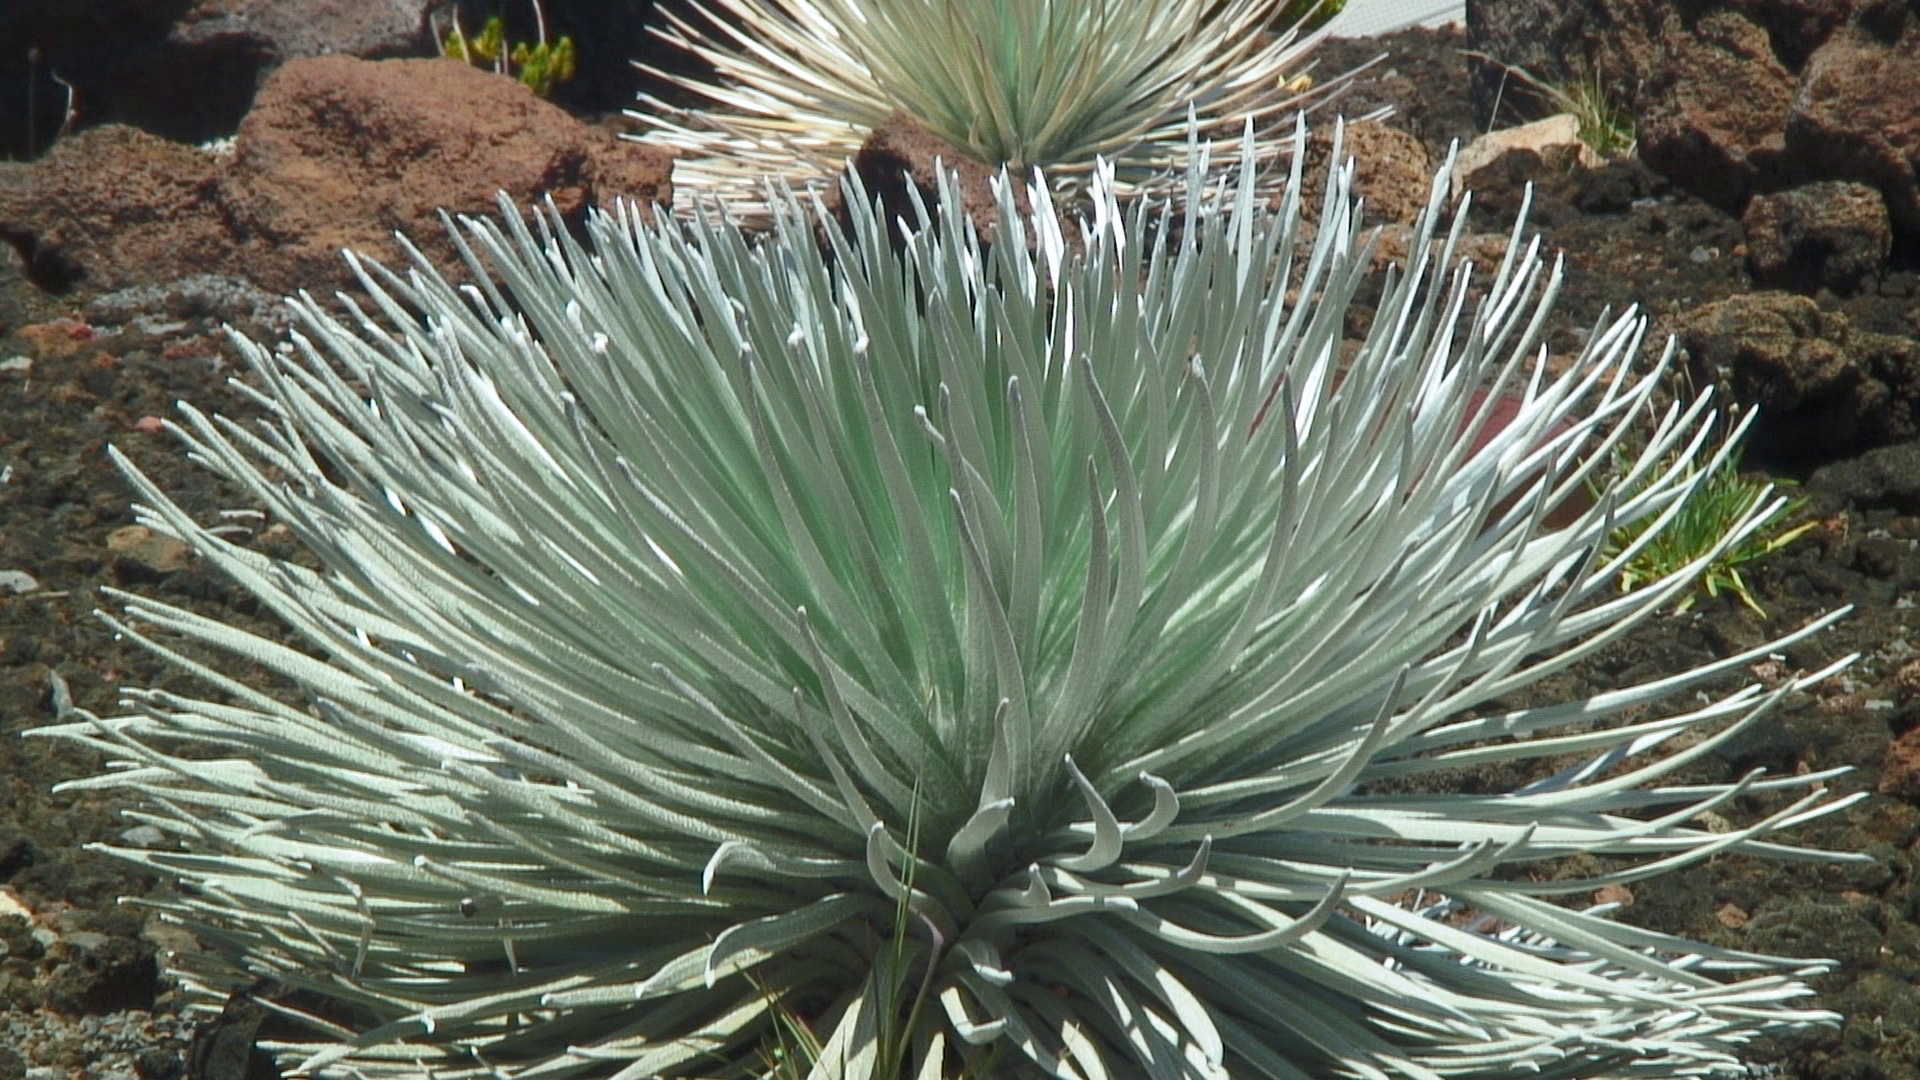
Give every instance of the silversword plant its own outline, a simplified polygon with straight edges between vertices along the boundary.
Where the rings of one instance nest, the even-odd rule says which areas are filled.
[[[1250,173],[1219,183],[1197,161],[1179,205],[1119,204],[1100,173],[1085,217],[1069,217],[1035,184],[1028,216],[1004,187],[991,247],[958,214],[925,213],[902,252],[856,190],[851,231],[816,234],[818,209],[781,197],[773,233],[749,237],[714,213],[676,226],[620,209],[574,239],[549,215],[461,222],[474,283],[362,265],[369,305],[295,302],[304,328],[277,350],[243,341],[269,418],[249,425],[187,409],[180,431],[194,457],[238,483],[318,554],[321,570],[271,558],[192,518],[126,462],[147,525],[185,539],[301,633],[301,650],[132,594],[114,625],[189,666],[214,689],[206,699],[134,690],[127,716],[72,715],[46,731],[104,749],[112,768],[67,788],[130,789],[178,847],[109,849],[181,884],[146,901],[206,943],[170,962],[203,1007],[260,985],[306,992],[312,1036],[270,1045],[286,1067],[322,1077],[1174,1077],[1686,1076],[1738,1071],[1739,1046],[1758,1032],[1833,1019],[1798,1002],[1822,962],[1743,953],[1619,924],[1579,898],[1724,852],[1819,858],[1768,837],[1837,807],[1817,774],[1700,785],[1671,778],[1831,668],[1764,690],[1720,681],[1831,621],[1701,668],[1575,700],[1494,706],[1621,639],[1768,517],[1760,499],[1693,563],[1619,594],[1616,576],[1715,471],[1708,405],[1652,409],[1661,364],[1636,365],[1644,318],[1611,318],[1549,375],[1538,342],[1558,275],[1519,234],[1490,274],[1455,265],[1440,179],[1404,269],[1389,276],[1363,341],[1340,336],[1372,257],[1342,168],[1307,245],[1296,197],[1269,211]],[[285,700],[171,650],[183,638],[271,672],[305,695]],[[1441,782],[1456,770],[1530,764],[1539,779],[1520,790],[1468,794]],[[1632,433],[1646,436],[1571,524],[1546,524]],[[1760,817],[1716,832],[1698,822],[1749,797]],[[1599,554],[1618,524],[1649,523],[1625,551]],[[1603,856],[1588,877],[1554,868],[1569,856]]]
[[[1299,109],[1313,81],[1302,78],[1326,6],[1289,0],[771,0],[706,0],[700,25],[671,13],[661,35],[712,65],[712,78],[647,67],[648,72],[709,104],[692,110],[650,95],[632,115],[656,142],[677,149],[676,180],[695,190],[725,192],[735,211],[759,201],[768,174],[796,181],[836,175],[869,133],[898,112],[976,160],[1020,173],[1041,166],[1056,182],[1080,179],[1103,157],[1127,187],[1185,174],[1190,129],[1231,139],[1253,120],[1257,158],[1271,161],[1294,128],[1277,120]],[[1230,140],[1217,148],[1216,159],[1237,157],[1241,147]]]

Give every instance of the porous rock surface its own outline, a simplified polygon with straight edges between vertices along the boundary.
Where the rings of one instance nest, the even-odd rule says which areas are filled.
[[[10,242],[21,258],[29,278],[49,291],[64,292],[86,280],[108,289],[143,279],[176,276],[232,260],[235,246],[220,225],[215,201],[217,166],[214,157],[189,145],[172,142],[123,125],[106,125],[63,139],[41,160],[31,165],[0,165],[0,238]]]
[[[1362,202],[1361,220],[1372,248],[1371,268],[1377,272],[1411,263],[1418,219],[1431,197],[1436,159],[1420,138],[1383,120],[1364,120],[1344,125],[1338,156],[1334,154],[1334,131],[1329,124],[1310,129],[1302,165],[1300,241],[1309,244],[1319,228],[1318,209],[1325,196],[1330,168],[1349,161],[1353,168],[1352,191]],[[1506,234],[1474,230],[1463,235],[1457,254],[1482,266],[1496,265],[1506,252]],[[1271,201],[1276,210],[1285,202],[1288,194],[1281,190]]]
[[[118,122],[181,141],[201,141],[228,134],[246,111],[267,72],[284,61],[303,56],[346,55],[371,58],[432,53],[429,17],[439,0],[175,0],[169,3],[132,3],[127,0],[12,0],[0,4],[0,42],[22,42],[23,48],[0,48],[0,118],[35,111],[36,146],[24,146],[26,126],[0,125],[0,154],[23,158],[43,150],[61,124],[68,104],[61,83],[73,87],[74,122],[86,126]]]
[[[1738,0],[1682,5],[1660,0],[1472,0],[1467,5],[1468,48],[1474,56],[1473,97],[1483,122],[1512,123],[1516,114],[1538,109],[1540,95],[1528,78],[1567,89],[1596,79],[1607,99],[1636,117],[1640,154],[1649,165],[1729,213],[1741,214],[1751,198],[1818,181],[1852,181],[1873,190],[1886,204],[1896,251],[1920,252],[1920,7],[1898,0]]]
[[[548,198],[569,219],[621,197],[647,205],[671,200],[670,157],[582,123],[511,80],[453,61],[434,59],[375,61],[335,56],[290,61],[270,78],[228,152],[202,151],[117,125],[91,129],[60,143],[45,159],[27,166],[0,167],[0,236],[12,242],[43,286],[58,289],[81,282],[101,291],[202,273],[239,273],[270,292],[321,291],[350,280],[339,250],[347,247],[393,264],[403,257],[392,233],[402,231],[439,263],[458,261],[436,213],[493,215],[502,189],[520,204]]]
[[[1430,199],[1434,166],[1424,145],[1417,137],[1384,122],[1365,120],[1346,124],[1341,135],[1340,160],[1352,159],[1354,167],[1354,193],[1364,200],[1364,221],[1369,224],[1412,224]],[[1334,131],[1332,125],[1320,124],[1309,131],[1303,172],[1302,206],[1316,208],[1324,196],[1328,166],[1336,162],[1333,153]]]
[[[1818,181],[1781,193],[1756,196],[1750,200],[1741,220],[1749,239],[1749,265],[1758,284],[1809,293],[1825,287],[1840,295],[1854,293],[1879,274],[1891,250],[1892,233],[1886,205],[1875,189],[1850,181]]]
[[[1679,336],[1691,359],[1695,385],[1716,387],[1732,402],[1761,409],[1747,446],[1750,456],[1771,462],[1805,466],[1920,437],[1920,346],[1914,339],[1857,330],[1843,313],[1822,309],[1813,299],[1780,291],[1758,291],[1709,304],[1681,318]]]

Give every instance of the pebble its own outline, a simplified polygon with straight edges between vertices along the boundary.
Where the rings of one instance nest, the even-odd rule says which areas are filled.
[[[166,833],[158,827],[148,824],[144,824],[127,829],[119,834],[118,839],[123,843],[133,847],[154,848],[166,845]]]
[[[189,566],[193,553],[191,547],[179,539],[159,533],[145,526],[132,525],[117,529],[108,536],[106,546],[115,555],[130,559],[160,573],[171,573]]]

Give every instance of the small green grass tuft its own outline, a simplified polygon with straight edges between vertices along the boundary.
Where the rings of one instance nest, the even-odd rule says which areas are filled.
[[[1634,117],[1608,93],[1603,75],[1597,65],[1581,65],[1577,70],[1576,79],[1569,85],[1541,85],[1540,89],[1560,110],[1576,117],[1579,140],[1604,159],[1633,153],[1637,146]]]
[[[1551,81],[1517,65],[1503,64],[1482,53],[1469,53],[1484,62],[1496,64],[1524,84],[1557,113],[1569,114],[1575,118],[1579,140],[1597,155],[1607,159],[1634,153],[1637,148],[1635,120],[1631,112],[1609,92],[1604,72],[1597,63],[1580,61],[1573,64],[1574,78],[1569,84]]]
[[[1620,588],[1627,592],[1676,572],[1708,553],[1756,504],[1785,482],[1741,474],[1737,458],[1728,457],[1707,479],[1666,528],[1657,535],[1622,569]],[[1790,526],[1785,524],[1805,506],[1805,499],[1796,497],[1780,502],[1748,536],[1711,563],[1701,576],[1698,590],[1685,596],[1675,610],[1682,613],[1690,609],[1701,591],[1712,598],[1729,591],[1748,609],[1764,619],[1766,614],[1743,577],[1740,568],[1784,548],[1819,524],[1816,520]],[[1617,528],[1608,539],[1602,554],[1612,559],[1633,544],[1655,521],[1651,516]]]

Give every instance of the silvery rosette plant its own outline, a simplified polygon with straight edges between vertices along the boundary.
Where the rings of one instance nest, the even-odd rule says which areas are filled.
[[[712,77],[645,68],[704,105],[690,109],[649,95],[634,117],[654,142],[679,150],[675,179],[691,189],[725,192],[735,211],[759,203],[765,175],[801,180],[836,175],[873,129],[900,112],[977,161],[1022,172],[1040,166],[1056,181],[1076,181],[1104,157],[1127,186],[1185,173],[1190,131],[1227,138],[1214,159],[1237,160],[1242,124],[1255,122],[1257,159],[1272,160],[1294,128],[1274,121],[1301,107],[1305,58],[1325,33],[1310,31],[1323,7],[1292,0],[739,0],[695,0],[699,24],[668,11],[660,35],[712,66]]]
[[[991,247],[959,215],[925,214],[900,253],[857,191],[847,235],[785,197],[772,234],[749,237],[720,217],[646,225],[631,207],[593,219],[582,242],[545,217],[461,222],[474,282],[363,267],[368,306],[296,301],[303,329],[277,350],[245,342],[268,419],[245,424],[187,409],[181,433],[194,457],[236,482],[312,546],[321,570],[271,558],[192,518],[129,465],[144,523],[187,540],[301,633],[298,649],[132,594],[115,626],[189,666],[213,688],[207,699],[135,690],[125,717],[74,716],[47,730],[105,750],[110,771],[67,787],[132,789],[178,848],[109,849],[181,884],[146,901],[206,942],[170,963],[203,1006],[238,990],[294,990],[313,1035],[270,1045],[286,1067],[322,1077],[1242,1077],[1687,1076],[1729,1071],[1753,1034],[1833,1018],[1795,1003],[1822,962],[1736,952],[1614,922],[1581,898],[1725,852],[1825,858],[1767,838],[1835,807],[1815,774],[1697,784],[1674,776],[1825,672],[1726,693],[1721,678],[1827,624],[1659,681],[1529,706],[1493,706],[1623,638],[1767,514],[1759,501],[1700,562],[1618,594],[1617,571],[1679,512],[1718,458],[1707,405],[1652,409],[1661,365],[1633,366],[1646,323],[1631,313],[1605,322],[1550,375],[1538,342],[1558,276],[1519,235],[1490,275],[1454,265],[1460,223],[1441,236],[1442,176],[1403,270],[1388,276],[1364,341],[1342,343],[1342,325],[1372,259],[1342,168],[1307,245],[1296,198],[1269,211],[1249,173],[1220,187],[1196,165],[1180,209],[1117,202],[1099,174],[1086,218],[1068,218],[1036,184],[1028,217],[1004,188]],[[301,691],[285,700],[173,651],[178,638],[227,654]],[[1453,770],[1520,766],[1538,777],[1520,790],[1469,794],[1440,782]],[[1769,809],[1721,832],[1699,823],[1750,796]],[[1567,525],[1546,518],[1593,478],[1603,494]],[[1629,520],[1651,523],[1626,550],[1600,557],[1607,535]]]

